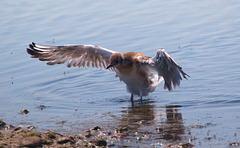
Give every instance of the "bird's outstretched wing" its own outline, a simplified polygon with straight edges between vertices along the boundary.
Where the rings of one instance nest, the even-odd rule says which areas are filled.
[[[27,52],[31,55],[32,55],[32,58],[37,58],[41,61],[50,61],[46,64],[51,65],[58,64],[62,64],[68,61],[67,66],[68,67],[74,66],[75,67],[89,67],[91,66],[95,68],[106,68],[108,67],[106,66],[110,64],[109,57],[116,51],[109,50],[98,46],[90,45],[75,45],[55,46],[51,46],[39,45],[33,42],[31,43],[33,44],[29,44],[29,48],[27,48]]]
[[[149,60],[144,62],[144,63],[148,63],[152,70],[156,71],[158,74],[159,78],[163,77],[165,82],[164,87],[164,89],[168,89],[170,91],[180,85],[180,82],[182,79],[183,76],[186,80],[188,75],[188,77],[190,77],[189,75],[185,73],[182,69],[169,55],[164,49],[159,49],[154,57],[153,57]]]

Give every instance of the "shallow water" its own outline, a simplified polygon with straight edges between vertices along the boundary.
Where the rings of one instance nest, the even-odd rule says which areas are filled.
[[[110,129],[117,127],[128,127],[129,135],[125,138],[134,141],[136,137],[150,135],[150,141],[144,136],[140,142],[136,141],[136,145],[155,145],[160,147],[162,143],[171,143],[188,142],[193,137],[197,137],[191,143],[198,147],[227,147],[229,143],[239,141],[240,131],[240,57],[240,2],[232,0],[192,1],[186,0],[176,1],[115,1],[44,1],[0,1],[0,57],[1,61],[0,68],[0,119],[15,126],[19,124],[36,126],[38,130],[52,129],[64,133],[78,133],[84,129],[99,125]],[[43,62],[30,58],[25,49],[33,41],[40,44],[54,45],[75,44],[93,44],[121,52],[132,51],[138,51],[152,57],[158,48],[164,48],[192,78],[182,81],[181,86],[172,92],[164,91],[162,83],[155,92],[144,98],[142,106],[138,102],[139,97],[135,97],[136,102],[133,107],[129,99],[130,95],[126,92],[124,84],[114,77],[114,73],[105,70],[68,68],[63,65],[48,66]],[[18,114],[24,107],[31,112],[26,115]],[[155,128],[162,126],[167,129],[160,132]],[[125,141],[119,144],[128,146],[129,142]],[[58,124],[59,121],[67,121],[63,124]],[[38,107],[44,105],[43,109]]]

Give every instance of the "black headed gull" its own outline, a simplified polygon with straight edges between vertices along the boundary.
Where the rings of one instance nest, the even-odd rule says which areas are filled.
[[[27,52],[33,57],[31,58],[37,58],[41,61],[50,61],[46,64],[51,65],[58,64],[62,64],[68,61],[67,67],[75,66],[73,67],[89,67],[109,69],[115,71],[117,77],[126,84],[127,90],[131,95],[131,100],[133,100],[133,95],[137,95],[141,97],[146,96],[151,92],[153,92],[159,83],[163,80],[165,81],[164,88],[170,91],[180,85],[180,80],[181,82],[183,76],[186,80],[188,75],[182,69],[169,55],[164,49],[158,49],[156,54],[154,57],[150,57],[146,56],[139,52],[129,52],[121,53],[97,46],[93,45],[76,45],[54,46],[50,46],[40,45],[33,43],[28,46],[31,48],[27,48]],[[155,75],[152,73],[158,73]]]

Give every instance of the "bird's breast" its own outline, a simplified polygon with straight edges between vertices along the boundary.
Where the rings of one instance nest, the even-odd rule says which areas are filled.
[[[117,67],[118,71],[123,75],[125,76],[132,75],[130,74],[134,71],[133,70],[132,66],[124,65],[126,66],[123,66]]]

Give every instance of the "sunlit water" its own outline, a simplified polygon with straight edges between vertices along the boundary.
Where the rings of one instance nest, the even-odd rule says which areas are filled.
[[[83,130],[97,125],[108,128],[128,127],[131,134],[125,139],[134,139],[138,136],[151,135],[150,140],[143,140],[136,145],[155,145],[160,147],[162,143],[170,143],[189,142],[189,138],[196,137],[191,143],[198,147],[227,147],[229,143],[239,141],[240,131],[240,31],[240,2],[234,0],[190,1],[186,0],[176,1],[66,1],[0,1],[0,8],[0,101],[0,119],[16,126],[20,124],[26,125],[34,125],[39,130],[51,129],[64,133],[79,133]],[[130,95],[126,92],[124,83],[115,78],[114,73],[105,70],[68,68],[63,65],[48,66],[43,62],[30,58],[25,49],[33,41],[40,44],[54,45],[75,44],[92,44],[97,45],[120,52],[138,51],[152,57],[159,48],[165,48],[169,53],[183,68],[192,78],[182,81],[181,86],[172,92],[164,91],[162,83],[155,92],[144,98],[143,105],[139,104],[138,97],[134,97],[136,101],[133,107],[130,101]],[[24,108],[30,111],[27,115],[18,114]],[[155,129],[162,126],[168,127],[160,132]],[[47,108],[40,109],[38,105],[43,105]],[[66,124],[58,124],[59,121],[66,121]],[[127,141],[121,145],[128,145]]]

